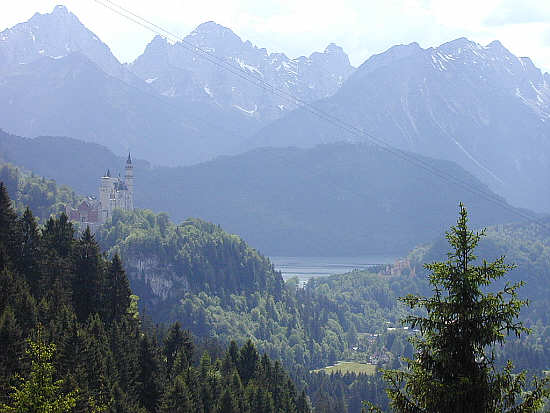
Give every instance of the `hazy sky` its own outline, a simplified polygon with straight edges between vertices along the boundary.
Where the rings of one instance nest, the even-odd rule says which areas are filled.
[[[447,41],[463,36],[483,44],[498,39],[516,55],[531,57],[537,66],[550,72],[550,0],[376,0],[341,0],[335,1],[311,0],[133,0],[112,0],[117,3],[184,37],[201,22],[212,20],[230,28],[242,38],[270,51],[281,51],[292,57],[324,50],[327,44],[333,42],[343,47],[354,65],[358,65],[371,55],[383,51],[392,45],[416,41],[423,47],[436,46]],[[116,56],[123,62],[131,61],[141,53],[153,34],[145,29],[125,20],[92,0],[66,0],[64,4],[90,29],[109,45]],[[50,12],[61,0],[23,0],[4,3],[0,17],[0,30],[30,18],[34,12]]]

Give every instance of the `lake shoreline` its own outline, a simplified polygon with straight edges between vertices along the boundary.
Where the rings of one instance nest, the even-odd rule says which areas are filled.
[[[376,266],[393,264],[400,256],[395,255],[369,255],[357,257],[306,257],[274,256],[270,258],[276,270],[281,271],[284,281],[297,276],[302,284],[315,277],[324,277],[337,274],[342,274],[358,270],[366,270]]]

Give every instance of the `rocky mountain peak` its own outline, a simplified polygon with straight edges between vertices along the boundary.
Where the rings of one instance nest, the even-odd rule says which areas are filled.
[[[144,54],[151,53],[161,53],[167,49],[170,45],[168,41],[165,37],[159,35],[155,35],[152,40],[148,43],[145,49]]]
[[[495,40],[491,42],[487,45],[488,50],[489,49],[494,49],[507,50],[499,40]]]
[[[225,48],[233,46],[243,46],[243,42],[239,36],[235,34],[232,30],[213,21],[208,21],[197,26],[186,38],[186,40],[198,45],[205,46],[220,47]]]
[[[185,96],[195,100],[204,100],[240,113],[245,116],[266,120],[276,119],[285,112],[294,108],[293,103],[276,96],[268,95],[260,88],[227,71],[223,71],[216,65],[189,50],[186,44],[191,43],[222,60],[242,72],[248,73],[250,77],[266,79],[277,88],[306,101],[312,101],[332,95],[341,85],[354,69],[350,64],[348,57],[341,47],[331,43],[322,53],[316,52],[308,57],[303,56],[295,59],[290,59],[283,53],[268,53],[266,49],[258,47],[248,40],[244,41],[230,29],[213,21],[209,21],[199,25],[185,38],[185,42],[170,44],[160,38],[152,40],[144,53],[129,67],[136,75],[150,84],[166,96]]]
[[[27,21],[16,25],[0,33],[0,56],[4,56],[5,62],[5,67],[30,63],[45,57],[56,59],[61,59],[72,53],[80,52],[110,75],[117,77],[124,77],[124,68],[112,54],[109,48],[93,33],[86,28],[75,15],[62,5],[58,5],[49,13],[42,14],[36,13]]]
[[[358,68],[356,76],[362,76],[389,65],[393,65],[396,61],[410,57],[424,52],[417,42],[414,42],[406,45],[402,44],[393,46],[386,51],[372,56],[368,59]]]
[[[344,54],[345,56],[345,53],[342,47],[339,46],[334,43],[330,43],[325,49],[324,53],[327,54],[331,54],[340,55]]]
[[[64,16],[71,14],[67,8],[63,5],[56,5],[53,10],[52,13],[53,15]]]
[[[208,21],[198,25],[191,33],[191,35],[195,34],[208,34],[217,33],[222,35],[228,33],[233,33],[232,30],[213,21]]]

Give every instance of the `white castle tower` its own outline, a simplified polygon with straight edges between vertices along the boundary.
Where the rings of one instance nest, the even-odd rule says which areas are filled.
[[[109,169],[100,181],[99,196],[99,212],[98,216],[100,223],[103,223],[112,216],[113,211],[116,209],[126,211],[134,209],[134,181],[132,160],[129,153],[125,167],[125,177],[123,181],[120,177],[112,177]]]
[[[126,161],[125,172],[125,183],[128,191],[127,196],[127,202],[126,209],[130,210],[134,210],[134,182],[133,167],[130,152]]]
[[[112,180],[110,173],[110,170],[107,170],[106,174],[101,178],[99,192],[99,196],[100,200],[99,221],[103,224],[112,213],[111,206]]]

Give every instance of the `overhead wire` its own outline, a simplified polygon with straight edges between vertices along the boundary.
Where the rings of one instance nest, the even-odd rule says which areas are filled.
[[[393,147],[384,140],[362,129],[350,124],[302,99],[264,80],[261,76],[250,72],[239,66],[233,64],[201,47],[190,42],[186,39],[144,18],[111,0],[92,0],[95,2],[123,17],[159,35],[175,40],[183,47],[198,56],[246,81],[296,105],[302,109],[310,113],[357,138],[365,138],[379,148],[430,173],[447,182],[463,188],[473,194],[479,196],[492,203],[525,220],[535,222],[541,219],[520,209],[513,207],[494,194],[473,186],[457,177],[439,168],[435,167],[420,156]],[[539,222],[540,225],[547,226],[540,222]]]

